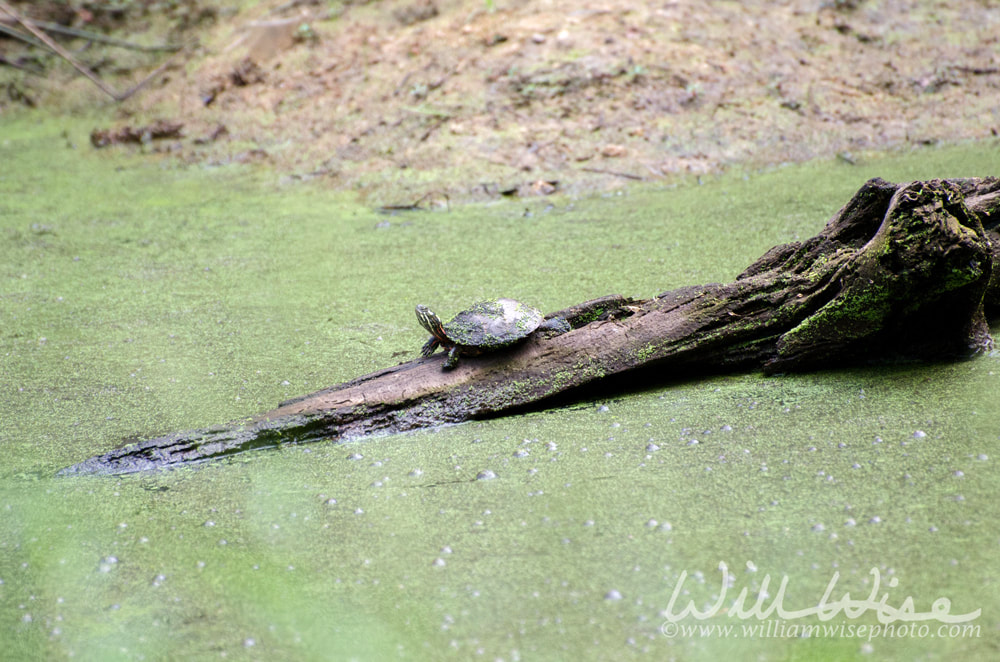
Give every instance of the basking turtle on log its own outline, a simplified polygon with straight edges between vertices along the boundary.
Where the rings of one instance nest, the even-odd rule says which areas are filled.
[[[448,324],[442,324],[437,315],[424,305],[416,305],[416,315],[420,324],[432,335],[420,352],[422,356],[427,357],[434,353],[439,346],[447,350],[447,359],[443,365],[443,369],[452,369],[457,363],[460,355],[476,355],[501,349],[517,343],[540,328],[562,333],[570,330],[569,324],[561,318],[545,320],[540,311],[512,299],[501,298],[493,300],[480,302],[459,313]]]
[[[868,181],[814,238],[773,247],[730,283],[683,287],[644,301],[611,295],[546,315],[561,334],[523,333],[501,322],[497,338],[513,341],[484,353],[485,326],[465,337],[426,312],[420,319],[434,336],[424,347],[428,354],[441,344],[450,350],[446,366],[463,354],[461,364],[445,371],[434,357],[415,359],[285,403],[249,422],[171,434],[117,449],[64,469],[61,474],[135,472],[205,460],[257,448],[320,440],[347,440],[378,432],[389,433],[500,415],[615,375],[650,367],[645,375],[742,369],[784,372],[894,357],[933,358],[965,355],[993,347],[985,315],[1000,304],[1000,179],[990,177],[893,184],[877,178]],[[485,325],[506,318],[507,312],[477,312],[475,307],[455,318],[470,317]],[[533,314],[514,312],[513,319],[536,321]]]

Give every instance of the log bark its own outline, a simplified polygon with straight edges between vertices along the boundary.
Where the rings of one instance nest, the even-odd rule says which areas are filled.
[[[573,330],[559,335],[537,332],[511,350],[462,359],[455,370],[443,371],[443,355],[415,359],[285,403],[247,422],[172,434],[117,449],[64,469],[61,474],[136,472],[196,462],[261,448],[326,439],[345,440],[500,415],[639,368],[663,376],[686,372],[761,369],[768,373],[806,370],[895,357],[926,359],[963,356],[993,347],[985,314],[1000,305],[1000,178],[936,180],[894,184],[875,178],[866,183],[813,239],[775,246],[730,283],[683,287],[643,301],[612,295],[550,314],[566,318]]]

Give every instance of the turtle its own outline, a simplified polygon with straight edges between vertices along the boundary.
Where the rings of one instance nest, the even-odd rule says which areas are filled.
[[[425,305],[417,305],[415,310],[419,323],[432,335],[421,349],[422,356],[430,356],[439,346],[448,352],[443,368],[448,370],[456,366],[460,355],[473,355],[495,351],[519,342],[541,327],[563,334],[571,329],[566,319],[558,318],[544,320],[542,313],[537,309],[512,299],[499,298],[480,302],[460,312],[449,323],[442,323],[439,317]]]

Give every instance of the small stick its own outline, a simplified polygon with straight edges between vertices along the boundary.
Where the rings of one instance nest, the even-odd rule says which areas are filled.
[[[123,101],[127,99],[137,92],[142,88],[151,80],[167,68],[167,67],[180,51],[177,51],[170,55],[160,66],[131,88],[115,98],[119,101]]]
[[[0,23],[0,34],[3,34],[19,40],[32,46],[37,47],[43,47],[45,45],[30,36],[20,31],[9,27],[3,23]]]
[[[610,175],[640,181],[645,181],[645,179],[641,176],[628,173],[604,169],[588,167],[584,167],[580,170],[587,172]]]
[[[148,46],[117,39],[93,32],[66,27],[58,24],[34,20],[25,18],[24,20],[46,32],[60,34],[127,49],[150,52],[155,51],[179,51],[183,46],[172,44],[167,44]]]

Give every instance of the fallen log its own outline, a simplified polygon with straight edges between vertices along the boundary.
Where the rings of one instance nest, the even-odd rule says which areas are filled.
[[[933,359],[962,356],[992,348],[985,310],[1000,304],[1000,233],[1000,178],[919,181],[896,185],[877,178],[867,182],[813,239],[773,247],[730,283],[683,287],[644,301],[611,295],[548,315],[566,318],[572,330],[558,335],[539,331],[508,351],[463,358],[454,370],[442,371],[443,355],[418,358],[285,403],[246,422],[171,434],[117,449],[62,470],[60,474],[102,473],[121,474],[187,464],[261,448],[326,439],[346,440],[495,416],[639,368],[673,375],[680,370],[762,369],[767,373],[798,371],[894,357]]]

